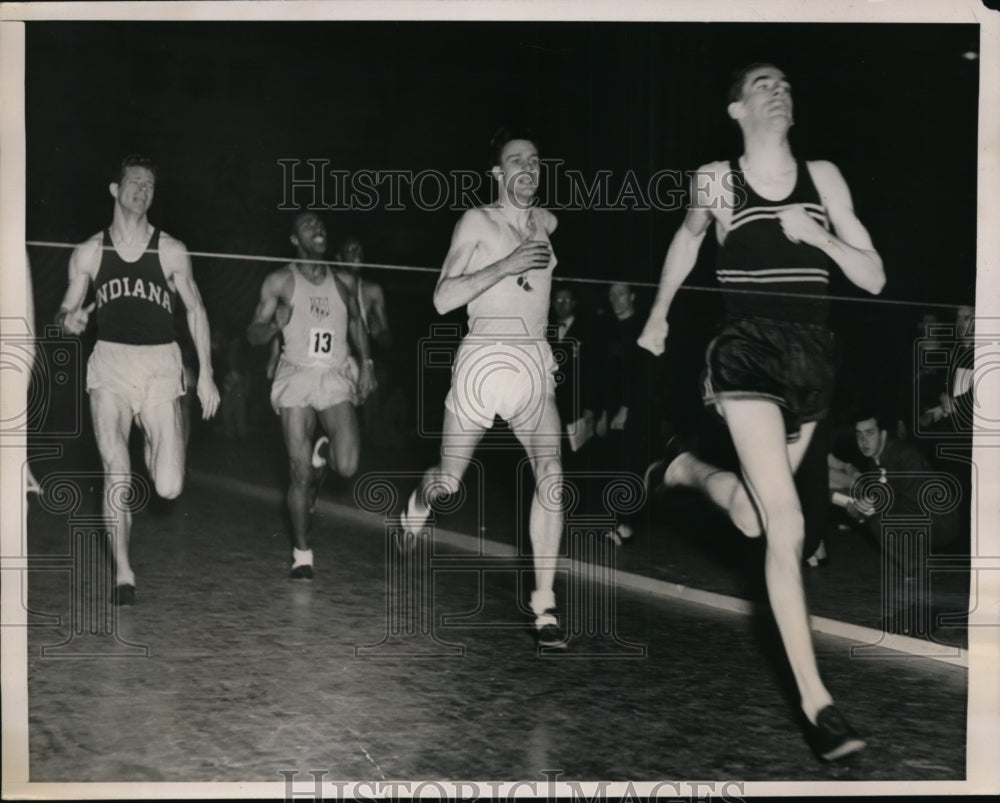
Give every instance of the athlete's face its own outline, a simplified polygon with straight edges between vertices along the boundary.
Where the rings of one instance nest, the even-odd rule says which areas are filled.
[[[634,311],[634,294],[627,284],[617,283],[609,287],[608,298],[611,309],[615,316],[621,319],[629,317]]]
[[[571,292],[567,290],[560,290],[553,295],[552,306],[554,315],[558,321],[564,321],[573,315],[576,304]]]
[[[118,204],[127,210],[136,214],[145,214],[152,202],[155,188],[155,177],[152,171],[146,167],[136,166],[129,166],[125,170],[120,182],[111,184],[111,191]]]
[[[501,151],[499,169],[496,174],[506,191],[507,196],[528,201],[534,196],[538,188],[540,172],[538,151],[534,144],[529,140],[515,139],[507,143]]]
[[[360,242],[356,240],[349,240],[341,246],[339,254],[339,261],[354,264],[361,264],[364,260],[364,253],[363,248]]]
[[[325,226],[321,219],[313,214],[303,214],[296,222],[293,234],[291,238],[292,244],[298,248],[300,256],[308,258],[320,258],[325,254],[327,246],[327,234]]]
[[[871,418],[857,422],[855,428],[856,441],[860,452],[866,457],[871,458],[877,457],[881,452],[886,440],[887,434],[885,430],[880,430],[876,419]]]
[[[775,67],[767,65],[750,71],[744,80],[741,100],[729,105],[729,113],[737,120],[745,120],[749,123],[769,121],[783,121],[789,125],[793,123],[793,108],[790,84],[782,71]]]

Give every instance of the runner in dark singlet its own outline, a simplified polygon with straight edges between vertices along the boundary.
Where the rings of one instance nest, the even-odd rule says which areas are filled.
[[[793,157],[787,135],[793,120],[790,86],[783,73],[771,64],[755,64],[738,73],[730,90],[728,113],[741,127],[745,153],[733,163],[717,162],[701,167],[692,183],[691,208],[668,249],[657,297],[639,343],[655,354],[663,353],[670,302],[694,265],[702,241],[712,222],[720,248],[717,277],[726,289],[727,323],[708,349],[705,398],[724,418],[740,460],[742,478],[704,463],[674,439],[665,460],[651,466],[646,476],[652,486],[685,485],[698,488],[728,513],[736,526],[748,536],[766,535],[765,579],[772,608],[796,682],[810,738],[818,754],[826,760],[838,759],[864,747],[864,741],[846,724],[820,677],[812,644],[801,574],[804,524],[793,476],[806,451],[817,421],[825,415],[831,384],[831,337],[825,325],[826,301],[800,296],[825,293],[831,259],[854,284],[876,294],[886,283],[882,263],[866,231],[854,213],[849,191],[838,169],[829,162],[802,162]]]
[[[185,451],[180,398],[185,393],[182,361],[174,330],[173,310],[179,298],[183,302],[199,365],[197,391],[204,419],[214,416],[220,400],[212,375],[209,323],[184,245],[149,223],[146,215],[153,199],[156,174],[150,159],[131,155],[123,160],[109,190],[115,201],[112,224],[74,249],[69,262],[69,286],[56,319],[69,335],[83,333],[96,304],[98,340],[88,363],[87,383],[96,438],[105,473],[104,515],[116,525],[110,528],[112,552],[116,565],[116,587],[111,601],[122,606],[135,603],[135,577],[130,565],[128,550],[131,527],[131,511],[111,501],[111,485],[131,472],[128,442],[133,420],[137,420],[144,434],[146,463],[158,494],[170,500],[182,493]],[[83,308],[89,284],[94,283],[95,302]]]

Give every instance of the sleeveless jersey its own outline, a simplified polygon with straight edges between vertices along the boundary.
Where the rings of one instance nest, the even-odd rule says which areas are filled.
[[[108,228],[104,231],[101,261],[94,281],[98,340],[134,345],[156,345],[174,342],[176,338],[173,312],[176,293],[169,288],[158,256],[160,230],[155,228],[143,254],[134,262],[127,262],[120,257],[113,246]]]
[[[827,295],[830,260],[820,249],[800,242],[795,244],[784,235],[776,213],[791,206],[801,204],[808,215],[826,229],[830,228],[829,219],[805,162],[797,159],[797,178],[792,192],[783,200],[775,201],[762,198],[751,187],[734,159],[730,162],[738,204],[733,213],[730,230],[717,252],[716,276],[722,286],[726,308],[731,316],[753,316],[800,322],[825,323],[828,316],[828,299],[794,297],[805,295]]]
[[[348,311],[339,293],[333,274],[329,270],[318,285],[313,284],[301,274],[298,268],[293,266],[292,271],[294,286],[291,299],[292,310],[290,319],[282,331],[284,339],[283,356],[295,365],[340,367],[346,359],[349,353],[347,337]]]
[[[552,273],[557,262],[554,251],[547,267],[517,275],[507,276],[467,304],[470,335],[508,335],[544,340],[548,319]],[[508,255],[518,247],[523,241],[513,228],[503,220],[500,210],[485,206],[482,210],[498,223],[502,232],[500,239],[491,250],[477,250],[473,253],[467,273],[472,273]],[[550,242],[537,208],[533,207],[529,212],[528,223],[529,239]],[[523,275],[524,284],[517,283]]]

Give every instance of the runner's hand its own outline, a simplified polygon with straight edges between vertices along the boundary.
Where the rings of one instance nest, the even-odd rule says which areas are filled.
[[[197,393],[202,409],[202,416],[204,420],[208,420],[214,416],[218,409],[220,401],[220,395],[212,377],[201,371],[197,385]]]
[[[521,244],[509,255],[501,261],[504,274],[509,275],[521,274],[529,270],[546,268],[551,260],[552,252],[550,244],[545,241],[530,240]]]
[[[89,306],[78,309],[74,311],[67,311],[61,322],[61,324],[65,332],[71,335],[78,335],[85,331],[87,327],[89,319],[89,314],[94,310],[96,302],[92,302]]]
[[[665,343],[668,333],[668,324],[665,317],[662,318],[656,315],[651,315],[647,321],[643,330],[637,341],[638,345],[651,353],[655,356],[659,356],[665,352]]]

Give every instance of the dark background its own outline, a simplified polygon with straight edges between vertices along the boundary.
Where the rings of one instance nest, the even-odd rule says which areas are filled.
[[[335,170],[487,170],[487,143],[499,124],[524,121],[537,131],[543,157],[557,158],[589,179],[599,170],[611,170],[613,190],[632,169],[641,184],[656,170],[689,171],[708,161],[740,155],[738,130],[725,115],[727,79],[733,70],[755,60],[773,61],[790,76],[795,102],[794,152],[801,158],[833,160],[852,189],[857,211],[884,259],[888,278],[883,300],[960,304],[974,300],[978,78],[979,26],[934,24],[523,23],[329,22],[235,23],[31,22],[26,38],[27,239],[77,243],[110,222],[112,203],[107,186],[120,155],[137,150],[151,154],[162,168],[150,217],[193,250],[288,257],[291,213],[278,211],[284,188],[279,159],[326,159]],[[554,241],[561,275],[654,281],[683,211],[563,211]],[[362,238],[372,262],[439,267],[459,211],[422,211],[407,201],[406,211],[331,211],[326,217],[333,241],[352,233]],[[877,381],[905,361],[919,307],[840,302],[832,314],[856,382]],[[195,272],[214,326],[241,333],[271,263],[195,258]],[[380,270],[396,325],[419,336],[435,318],[430,302],[433,276]],[[689,350],[677,358],[695,368],[718,310],[714,293],[684,292],[672,313],[673,333],[690,331]],[[39,317],[53,314],[65,289],[67,250],[32,248]],[[688,283],[712,286],[710,245]],[[865,294],[840,279],[831,291],[859,299]],[[583,292],[592,307],[603,301],[603,288]]]

